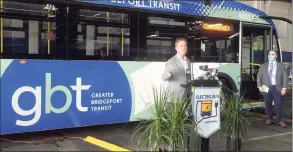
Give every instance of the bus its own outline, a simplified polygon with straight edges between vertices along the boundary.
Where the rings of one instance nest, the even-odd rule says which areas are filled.
[[[154,103],[152,97],[152,88],[164,85],[161,77],[167,60],[175,54],[175,42],[177,38],[185,38],[188,42],[188,57],[192,62],[194,79],[199,79],[207,73],[199,69],[199,66],[208,65],[208,67],[218,69],[220,79],[227,88],[224,92],[245,90],[246,97],[250,99],[252,107],[264,107],[263,102],[256,86],[256,75],[260,64],[267,61],[268,50],[276,50],[279,56],[278,60],[282,61],[278,33],[271,19],[267,18],[264,12],[236,1],[210,0],[186,0],[182,1],[168,0],[59,0],[1,0],[1,7],[0,35],[1,41],[0,53],[1,111],[1,134],[9,134],[47,130],[119,123],[135,121],[139,118],[149,118],[151,114],[148,108]]]

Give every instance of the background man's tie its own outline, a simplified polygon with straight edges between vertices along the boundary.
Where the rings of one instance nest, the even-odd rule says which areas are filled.
[[[269,81],[271,86],[272,84],[272,76],[273,70],[274,66],[273,68],[273,63],[270,63],[269,76]]]

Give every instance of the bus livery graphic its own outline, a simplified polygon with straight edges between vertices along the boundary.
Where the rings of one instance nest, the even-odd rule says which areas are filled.
[[[179,36],[188,39],[188,56],[192,63],[194,78],[197,79],[206,75],[205,71],[199,70],[199,66],[205,65],[218,69],[221,81],[233,91],[246,89],[252,100],[258,100],[260,96],[256,93],[255,78],[259,65],[266,60],[266,51],[272,49],[281,54],[278,33],[271,19],[263,19],[258,16],[267,16],[264,12],[236,1],[229,1],[211,0],[209,5],[202,0],[161,0],[71,0],[50,1],[42,2],[30,0],[21,2],[10,0],[1,2],[1,10],[4,16],[1,20],[1,56],[0,62],[1,112],[1,119],[0,134],[6,134],[87,126],[129,122],[135,121],[139,118],[151,119],[150,106],[154,105],[152,88],[166,85],[161,78],[167,60],[175,54],[174,43]],[[205,102],[202,106],[206,108],[205,114],[210,115],[211,102]],[[69,12],[68,19],[63,13]],[[263,104],[257,104],[256,107],[263,107]],[[211,105],[219,106],[218,102]],[[11,9],[15,13],[10,13]]]

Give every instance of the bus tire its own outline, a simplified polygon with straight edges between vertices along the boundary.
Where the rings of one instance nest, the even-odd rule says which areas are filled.
[[[221,84],[222,82],[221,97],[221,108],[222,106],[221,111],[222,111],[228,101],[227,102],[227,97],[233,94],[234,90],[232,90],[232,86],[229,81],[230,80],[228,80],[224,78],[220,78]]]
[[[232,89],[232,86],[229,81],[230,80],[228,80],[224,78],[220,79],[220,81],[221,81],[223,86],[222,87],[223,94],[224,93],[226,94],[224,95],[228,95],[233,94],[231,93],[235,91]]]

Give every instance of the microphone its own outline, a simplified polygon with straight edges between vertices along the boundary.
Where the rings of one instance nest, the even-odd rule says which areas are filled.
[[[190,80],[191,74],[189,69],[186,69],[185,73],[188,79],[187,82],[190,83],[192,81]]]
[[[199,66],[199,69],[204,71],[215,72],[217,73],[218,71],[218,69],[210,68],[208,68],[208,65],[203,65],[205,66]]]
[[[209,71],[209,69],[207,65],[203,65],[205,66],[199,66],[199,69],[205,71]]]
[[[192,82],[194,78],[193,71],[193,66],[194,58],[195,57],[191,56],[191,80]]]
[[[218,69],[210,68],[208,68],[208,65],[203,65],[205,66],[199,66],[199,69],[207,72],[207,75],[208,79],[214,79],[218,72]]]
[[[190,75],[191,74],[189,69],[186,69],[185,73],[186,75]]]

